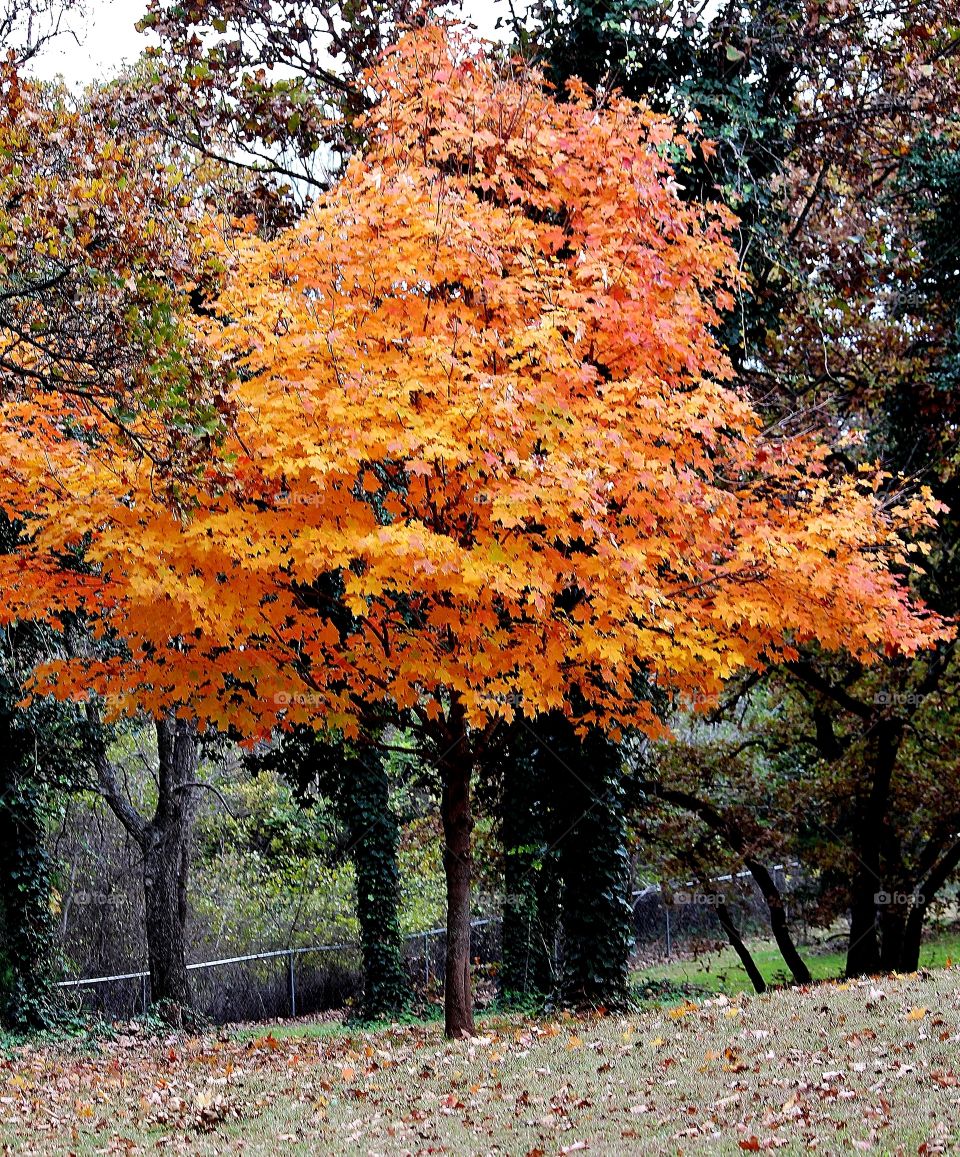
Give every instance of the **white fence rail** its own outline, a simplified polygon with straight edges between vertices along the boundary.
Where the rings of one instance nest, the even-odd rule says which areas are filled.
[[[297,956],[359,950],[360,945],[352,941],[346,943],[293,947],[188,964],[187,971],[202,971],[255,961],[286,958],[287,962],[287,983],[291,1018],[297,1016],[297,995],[295,961]],[[102,976],[63,980],[56,984],[61,989],[78,989],[113,983],[140,980],[143,1010],[148,1011],[150,999],[148,969]],[[404,940],[409,944],[422,940],[424,944],[425,980],[428,985],[431,977],[431,954],[429,948],[429,939],[446,934],[446,929],[442,927],[427,930],[409,935]],[[495,922],[497,918],[485,918],[471,921],[471,929],[483,927]]]

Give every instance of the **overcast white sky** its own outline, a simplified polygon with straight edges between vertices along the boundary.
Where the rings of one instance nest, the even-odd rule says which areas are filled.
[[[80,44],[69,36],[62,37],[59,42],[49,46],[32,70],[43,77],[62,75],[69,84],[84,84],[94,79],[107,78],[123,64],[136,59],[149,41],[135,30],[135,24],[146,8],[147,0],[85,0],[86,19],[75,19],[72,25]],[[483,36],[493,37],[496,18],[508,12],[506,0],[466,0],[464,7],[469,19],[476,25]]]

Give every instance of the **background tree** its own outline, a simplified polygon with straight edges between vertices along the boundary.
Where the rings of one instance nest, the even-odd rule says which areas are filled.
[[[296,0],[281,7],[230,0],[199,0],[188,5],[152,0],[139,26],[160,38],[161,48],[149,50],[158,70],[155,98],[163,131],[202,154],[263,174],[265,197],[271,188],[296,200],[309,199],[325,189],[362,138],[354,123],[370,102],[363,75],[423,8],[406,0],[364,0],[346,5],[331,1]]]
[[[758,4],[689,14],[656,5],[605,6],[541,3],[527,45],[549,62],[558,81],[577,73],[652,99],[657,108],[697,112],[716,153],[677,161],[688,196],[721,197],[741,218],[735,241],[750,278],[723,330],[741,377],[761,407],[786,428],[820,427],[845,463],[883,460],[895,487],[901,474],[928,485],[949,508],[955,505],[952,365],[956,314],[952,304],[953,246],[943,224],[951,219],[951,170],[956,100],[955,5],[871,3],[854,11],[799,4]],[[792,672],[808,683],[799,700],[810,702],[809,735],[841,734],[826,743],[834,750],[853,742],[846,755],[824,754],[831,771],[819,780],[828,792],[840,774],[856,802],[843,820],[852,925],[849,970],[854,974],[899,959],[900,913],[879,911],[873,897],[889,892],[885,876],[907,882],[912,874],[899,860],[897,795],[913,759],[900,749],[911,746],[923,695],[937,695],[954,670],[948,647],[931,663],[890,662],[883,689],[866,677],[867,702],[853,692],[858,672],[814,650]],[[946,516],[939,547],[932,548],[922,588],[937,610],[953,614],[956,583],[952,516]],[[936,812],[940,794],[929,780],[929,804],[909,792],[921,814]],[[818,850],[837,849],[837,829],[821,831]],[[924,905],[914,904],[908,920],[912,929],[922,924]],[[905,959],[913,959],[920,943],[914,939]],[[925,854],[941,864],[932,844]]]
[[[46,626],[22,621],[0,629],[0,893],[0,928],[3,934],[0,955],[0,1022],[12,1029],[40,1029],[53,1027],[64,1011],[53,985],[58,969],[58,947],[54,925],[51,858],[46,845],[46,818],[51,795],[55,790],[75,790],[89,774],[85,726],[76,706],[41,699],[24,708],[21,703],[36,664],[63,648],[63,643]],[[0,551],[14,552],[23,527],[0,517]]]
[[[174,497],[179,482],[208,451],[219,424],[216,395],[182,321],[189,313],[188,293],[202,275],[203,261],[188,240],[197,188],[171,165],[154,137],[112,132],[123,124],[124,107],[118,91],[95,91],[86,102],[74,102],[66,93],[25,81],[7,64],[3,78],[0,130],[3,140],[3,227],[0,249],[0,390],[18,440],[31,439],[38,431],[21,422],[28,399],[47,398],[73,412],[58,429],[73,451],[97,457],[106,431],[149,461],[154,484]],[[143,853],[148,952],[154,1000],[168,1002],[174,1019],[189,1002],[183,934],[189,832],[195,812],[197,753],[191,731],[162,711],[157,727],[159,769],[157,807],[151,819],[138,815],[116,779],[98,712],[90,706],[88,742],[100,790]],[[81,654],[97,653],[109,663],[121,663],[123,650],[102,620],[88,637],[77,614],[83,597],[62,599],[60,628],[70,626]],[[35,533],[38,502],[30,484],[15,469],[7,471],[3,509],[21,521],[21,543]],[[82,543],[57,564],[72,571],[78,592],[97,582],[96,566],[82,564]],[[10,629],[31,617],[9,606]]]
[[[69,16],[81,8],[80,0],[3,0],[0,4],[0,40],[8,62],[13,62],[22,67],[38,57],[51,41],[64,34],[73,34],[69,27]]]
[[[133,804],[112,763],[103,738],[101,723],[96,706],[87,704],[87,715],[91,726],[93,758],[99,789],[111,810],[141,850],[146,940],[151,999],[172,1024],[180,1025],[192,1006],[185,937],[191,837],[203,785],[198,779],[199,743],[194,724],[173,715],[155,723],[157,767],[156,776],[156,803],[151,816],[141,814]]]

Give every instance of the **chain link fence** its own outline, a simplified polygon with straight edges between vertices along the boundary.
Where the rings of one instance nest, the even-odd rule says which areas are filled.
[[[746,939],[770,934],[768,905],[750,872],[744,871],[701,881],[682,881],[648,886],[633,893],[633,909],[637,957],[646,963],[699,955],[720,941],[728,942],[717,915],[719,904],[725,904],[742,936]],[[807,883],[797,862],[777,865],[768,870],[785,903],[787,918],[806,926]]]
[[[356,943],[338,943],[275,950],[189,964],[195,1009],[215,1024],[311,1015],[345,1007],[359,1000],[362,980],[361,951]],[[701,882],[692,881],[650,885],[632,893],[636,964],[647,964],[706,953],[727,939],[717,916],[717,905],[724,902],[744,938],[770,933],[767,903],[749,872],[741,872]],[[112,1019],[131,1018],[150,1006],[149,974],[142,970],[64,981],[59,985],[83,1010]],[[445,928],[434,928],[406,937],[405,954],[413,988],[427,1001],[442,999],[446,936]],[[482,1001],[494,996],[498,963],[501,958],[502,922],[499,915],[473,921],[471,951],[478,994]],[[787,905],[788,915],[803,920],[805,881],[796,863],[776,865],[769,872]]]
[[[357,1000],[361,991],[362,964],[359,944],[345,943],[290,948],[188,964],[195,1007],[201,1015],[216,1024],[305,1016],[344,1007]],[[128,1019],[149,1009],[151,998],[148,971],[142,970],[59,982],[59,986],[82,1010],[115,1020]],[[405,938],[406,961],[414,988],[428,1000],[441,994],[446,948],[446,929],[434,928]],[[500,920],[493,917],[472,922],[471,951],[480,984],[494,973],[500,953]]]

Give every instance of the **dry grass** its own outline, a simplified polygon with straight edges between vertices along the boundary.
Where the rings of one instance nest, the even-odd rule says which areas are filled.
[[[960,1149],[960,970],[776,992],[757,998],[716,999],[627,1017],[571,1018],[539,1023],[509,1018],[488,1020],[479,1039],[448,1044],[436,1027],[397,1027],[371,1034],[261,1036],[256,1038],[145,1039],[131,1032],[83,1054],[61,1048],[20,1051],[0,1072],[0,1140],[5,1152],[28,1155],[180,1153],[262,1155],[423,1153],[541,1155],[587,1150],[601,1154],[735,1153],[775,1148],[783,1152],[927,1154]]]

